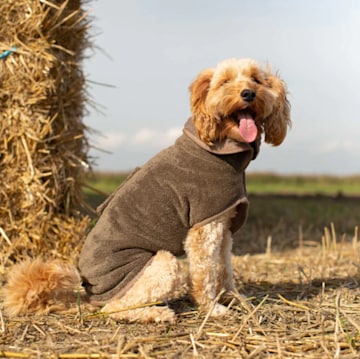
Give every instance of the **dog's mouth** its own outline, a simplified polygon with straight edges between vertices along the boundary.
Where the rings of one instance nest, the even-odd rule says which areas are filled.
[[[243,139],[245,142],[249,143],[254,142],[258,135],[258,129],[255,123],[255,114],[251,111],[249,109],[245,109],[237,112],[234,114],[234,118],[235,118],[239,125],[238,130],[240,135]]]

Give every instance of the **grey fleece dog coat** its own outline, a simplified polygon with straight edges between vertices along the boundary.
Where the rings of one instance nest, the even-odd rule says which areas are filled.
[[[231,229],[233,233],[241,227],[247,218],[248,202],[246,195],[244,170],[257,153],[259,141],[253,147],[249,144],[236,142],[228,139],[209,147],[200,140],[191,118],[186,124],[183,133],[172,146],[162,151],[139,169],[133,172],[127,179],[105,202],[100,208],[101,214],[96,225],[89,234],[80,254],[79,267],[84,286],[92,302],[100,304],[123,295],[158,250],[166,250],[177,256],[184,255],[184,241],[190,228],[207,224],[233,208],[237,208],[236,215],[233,219]]]

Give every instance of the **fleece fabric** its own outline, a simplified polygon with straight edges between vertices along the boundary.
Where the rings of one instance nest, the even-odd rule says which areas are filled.
[[[184,255],[184,241],[190,228],[207,224],[231,209],[237,208],[236,216],[232,220],[232,231],[239,229],[246,220],[248,208],[248,201],[246,195],[244,170],[256,155],[259,141],[255,146],[230,140],[226,140],[209,147],[200,140],[191,119],[186,123],[183,133],[176,141],[174,145],[162,151],[143,166],[132,173],[124,183],[99,207],[100,217],[86,239],[80,255],[79,268],[83,280],[83,284],[92,302],[100,304],[122,295],[146,266],[158,250],[166,250],[177,256]]]

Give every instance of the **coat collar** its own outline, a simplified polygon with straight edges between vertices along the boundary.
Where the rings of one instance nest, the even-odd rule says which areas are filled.
[[[255,158],[257,153],[258,146],[246,143],[240,143],[231,139],[227,139],[220,141],[218,141],[211,146],[209,146],[200,139],[192,118],[189,118],[187,122],[186,122],[184,126],[183,133],[199,146],[209,152],[218,155],[225,155],[234,154],[247,151],[251,151],[254,152],[253,158]]]

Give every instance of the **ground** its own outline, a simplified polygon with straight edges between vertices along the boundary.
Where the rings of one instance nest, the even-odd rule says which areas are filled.
[[[26,358],[224,358],[357,358],[360,354],[360,337],[359,240],[356,228],[353,236],[337,236],[333,227],[325,230],[322,244],[304,240],[296,248],[274,253],[269,242],[265,253],[234,256],[233,261],[237,287],[242,296],[235,295],[230,304],[230,314],[221,319],[212,319],[198,313],[187,297],[171,304],[179,315],[175,325],[157,324],[136,324],[116,323],[109,318],[84,311],[80,312],[74,302],[74,313],[58,314],[36,317],[9,318],[2,311],[0,319],[0,357]]]

